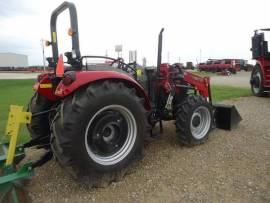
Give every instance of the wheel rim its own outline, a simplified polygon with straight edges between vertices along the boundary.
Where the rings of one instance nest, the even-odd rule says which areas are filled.
[[[207,107],[203,106],[201,106],[196,109],[195,110],[192,115],[190,125],[191,132],[194,138],[198,139],[202,139],[208,132],[210,128],[211,124],[211,116],[210,111]]]
[[[253,85],[252,83],[252,88],[254,93],[256,94],[260,92],[261,84],[261,76],[260,72],[256,71],[258,72],[255,72],[255,73],[252,78],[253,78],[254,81],[256,81]]]
[[[118,163],[124,159],[130,152],[134,146],[137,134],[137,126],[136,121],[133,115],[126,107],[119,105],[110,105],[101,109],[92,117],[87,126],[85,134],[85,145],[89,156],[97,163],[103,165],[113,165]]]

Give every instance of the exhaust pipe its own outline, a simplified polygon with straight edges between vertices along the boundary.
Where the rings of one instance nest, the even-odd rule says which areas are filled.
[[[164,28],[162,28],[159,34],[158,41],[158,51],[157,66],[157,74],[158,78],[160,74],[160,67],[162,60],[162,44],[163,38],[162,33],[163,35]]]
[[[241,120],[243,120],[238,111],[234,105],[217,104],[213,104],[213,106],[215,109],[214,118],[215,126],[218,128],[226,130],[230,130],[234,128],[238,125]]]

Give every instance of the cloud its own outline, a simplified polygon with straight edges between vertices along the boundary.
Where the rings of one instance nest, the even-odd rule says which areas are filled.
[[[200,55],[200,49],[203,61],[209,58],[222,58],[233,57],[250,59],[250,40],[254,29],[269,26],[268,17],[270,0],[261,0],[261,9],[254,9],[257,5],[255,1],[216,0],[206,0],[202,1],[196,0],[185,1],[183,0],[153,1],[138,0],[134,1],[118,0],[109,1],[105,0],[72,0],[76,5],[78,13],[80,40],[81,54],[104,54],[107,49],[110,56],[115,57],[114,45],[123,44],[123,55],[128,61],[128,51],[137,49],[138,53],[138,59],[140,63],[142,57],[146,57],[149,65],[156,63],[157,47],[157,36],[161,27],[165,27],[163,46],[163,52],[164,62],[166,62],[167,55],[170,51],[170,63],[178,61],[180,56],[181,61],[195,61]],[[50,14],[64,0],[0,0],[0,52],[11,51],[17,53],[26,53],[29,57],[29,64],[42,64],[40,41],[41,38],[50,40]],[[59,50],[61,54],[70,49],[70,39],[67,35],[68,23],[68,15],[59,15],[57,28],[58,30]],[[45,55],[50,56],[52,51],[46,48]]]
[[[4,39],[0,39],[0,44],[1,44],[0,48],[0,52],[14,52],[15,49],[16,51],[16,53],[26,53],[30,50],[33,49],[33,44],[30,44],[26,41],[22,39],[18,38],[8,40]]]
[[[18,0],[6,0],[8,1],[3,0],[1,1],[0,2],[0,18],[5,18],[22,15],[31,15],[36,13],[34,8],[32,7],[34,6],[28,6],[33,4],[33,2],[29,0],[22,0],[24,1]]]
[[[41,45],[39,41],[35,42],[27,40],[26,40],[22,37],[14,37],[7,40],[5,39],[7,38],[1,39],[0,37],[0,53],[3,52],[9,52],[14,53],[23,54],[28,56],[29,64],[32,65],[40,65],[42,60],[42,58]]]

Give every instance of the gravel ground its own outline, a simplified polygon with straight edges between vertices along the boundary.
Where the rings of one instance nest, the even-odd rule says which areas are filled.
[[[13,72],[12,74],[12,72],[8,73],[7,72],[3,73],[5,72],[0,72],[0,79],[36,79],[37,77],[37,75],[41,74],[39,73],[17,73]]]
[[[202,145],[191,148],[184,147],[178,144],[173,123],[168,121],[165,125],[164,134],[149,143],[145,147],[145,155],[143,160],[131,169],[130,173],[123,178],[120,182],[115,182],[105,188],[88,188],[75,182],[53,161],[51,161],[41,168],[36,170],[36,175],[30,182],[26,188],[34,202],[55,202],[59,203],[64,202],[270,202],[270,130],[269,126],[270,110],[270,102],[269,98],[246,97],[226,102],[235,104],[239,110],[243,120],[236,129],[230,132],[216,129],[211,133],[208,142]]]
[[[235,86],[248,88],[250,87],[249,83],[250,75],[252,73],[248,72],[242,71],[235,74],[234,74],[230,76],[211,76],[211,84],[218,85],[222,85]],[[34,79],[41,73],[12,73],[0,72],[0,79]]]
[[[250,84],[249,82],[251,74],[251,72],[241,71],[242,72],[237,72],[237,74],[233,74],[230,76],[211,76],[211,84],[218,85],[225,85],[237,87],[250,88]]]

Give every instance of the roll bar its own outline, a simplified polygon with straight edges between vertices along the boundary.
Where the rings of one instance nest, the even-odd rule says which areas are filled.
[[[57,62],[58,58],[58,48],[57,33],[56,24],[58,15],[59,15],[64,11],[67,9],[69,10],[71,28],[73,32],[72,39],[72,50],[73,56],[75,59],[79,59],[81,56],[79,46],[79,33],[78,28],[77,13],[75,5],[73,3],[65,1],[52,12],[51,17],[50,23],[51,31],[51,39],[52,49],[53,59],[55,63]]]

